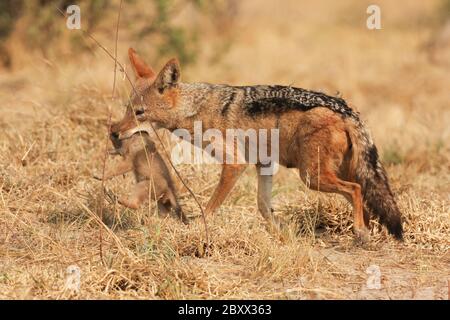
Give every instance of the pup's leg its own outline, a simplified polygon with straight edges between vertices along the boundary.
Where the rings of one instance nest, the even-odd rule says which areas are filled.
[[[184,224],[188,224],[189,221],[188,220],[181,208],[179,204],[173,191],[171,190],[167,190],[166,195],[166,196],[171,207],[174,211],[177,216]]]
[[[147,181],[141,181],[135,185],[134,190],[132,194],[129,198],[123,197],[119,198],[119,203],[122,205],[132,209],[138,209],[143,202],[149,197],[149,182]]]
[[[160,199],[157,201],[158,211],[161,216],[164,216],[170,213],[170,209],[162,202],[162,199]]]
[[[131,161],[124,159],[123,159],[111,166],[107,166],[105,169],[104,177],[103,179],[106,180],[110,179],[116,176],[122,175],[132,170],[133,168]],[[93,177],[98,180],[102,180],[102,173],[98,173],[94,173]]]
[[[214,192],[207,205],[205,213],[208,216],[212,214],[223,202],[237,181],[240,176],[247,166],[246,164],[223,164],[222,171],[219,183],[216,188]]]

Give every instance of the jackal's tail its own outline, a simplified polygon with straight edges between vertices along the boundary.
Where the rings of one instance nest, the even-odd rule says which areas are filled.
[[[379,159],[378,152],[369,134],[364,127],[363,123],[358,123],[350,125],[349,134],[353,150],[352,160],[350,166],[350,170],[355,178],[356,182],[361,185],[365,211],[378,217],[381,224],[385,225],[390,233],[398,240],[403,240],[403,231],[401,213],[398,208],[392,192],[390,188],[386,173]]]

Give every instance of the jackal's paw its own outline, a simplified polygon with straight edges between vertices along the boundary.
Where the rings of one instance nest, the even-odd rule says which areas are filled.
[[[280,218],[275,216],[274,216],[267,220],[270,231],[273,231],[278,233],[282,233],[286,228],[287,227],[285,222]]]
[[[293,239],[293,237],[296,233],[292,226],[286,222],[281,218],[277,217],[273,217],[269,223],[267,224],[268,230],[272,235],[273,236],[277,237],[279,241],[285,243]]]
[[[364,245],[369,243],[370,239],[370,235],[369,230],[365,229],[367,228],[362,229],[358,229],[354,228],[356,229],[354,230],[357,243],[360,244]]]

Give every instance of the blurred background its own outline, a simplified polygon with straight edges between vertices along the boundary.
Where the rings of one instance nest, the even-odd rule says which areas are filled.
[[[124,0],[120,27],[121,45],[134,44],[155,64],[162,58],[176,54],[184,65],[202,62],[212,64],[230,60],[230,56],[240,49],[254,52],[254,64],[267,63],[279,58],[288,59],[285,64],[292,63],[299,64],[299,58],[317,47],[321,48],[326,60],[350,45],[371,45],[360,40],[369,37],[374,47],[382,41],[393,50],[388,41],[400,33],[417,41],[417,49],[427,49],[431,60],[441,60],[437,51],[448,44],[450,5],[450,0],[434,0],[423,3],[411,0],[399,4],[388,1],[363,1],[345,0],[337,4],[327,0],[313,1],[284,0],[280,2],[251,0],[242,1],[234,0]],[[61,0],[2,0],[0,4],[0,57],[3,68],[21,67],[33,54],[52,61],[55,57],[79,56],[96,49],[93,43],[85,40],[80,32],[66,29],[58,10],[66,11],[68,5],[77,4],[81,9],[82,29],[92,33],[110,47],[115,33],[115,26],[120,0],[92,0],[69,1]],[[372,3],[381,7],[383,32],[370,32],[366,27],[367,9]],[[339,65],[348,61],[333,61]],[[352,53],[346,50],[346,55],[351,57]]]

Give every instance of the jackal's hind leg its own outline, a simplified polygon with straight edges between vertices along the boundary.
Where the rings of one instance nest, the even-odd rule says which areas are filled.
[[[319,173],[321,174],[318,180],[316,175],[311,177],[309,184],[310,189],[330,193],[337,193],[342,195],[352,204],[354,213],[354,231],[358,239],[362,242],[367,242],[369,239],[369,231],[366,226],[364,221],[362,197],[361,192],[361,187],[359,184],[342,180],[333,172],[327,171]],[[305,180],[305,175],[300,174],[303,180]],[[325,166],[321,168],[324,169]]]

